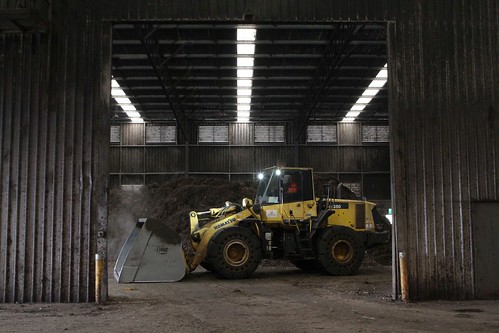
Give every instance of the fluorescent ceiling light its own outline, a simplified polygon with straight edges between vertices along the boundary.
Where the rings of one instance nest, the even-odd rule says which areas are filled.
[[[136,118],[140,117],[140,113],[136,111],[126,111],[127,116],[130,118]]]
[[[381,70],[377,73],[376,77],[369,85],[367,89],[365,89],[361,96],[351,108],[342,121],[347,122],[354,121],[356,117],[360,114],[360,111],[364,110],[368,103],[370,103],[372,99],[380,90],[385,84],[387,81],[388,74],[387,65],[386,63]]]
[[[375,79],[370,83],[369,88],[380,88],[384,86],[387,81],[388,80],[379,79]]]
[[[116,96],[126,96],[125,92],[120,88],[115,88],[111,90],[111,94],[113,97]]]
[[[250,28],[239,28],[237,31],[237,55],[238,53],[237,62],[237,97],[238,95],[237,104],[237,122],[248,122],[251,108],[252,80],[254,72],[253,70],[254,64],[254,57],[248,56],[238,56],[241,55],[253,55],[255,52],[256,29]]]
[[[362,94],[362,96],[374,96],[381,90],[379,89],[366,89]]]
[[[115,79],[112,79],[111,82],[112,89],[111,90],[111,94],[114,99],[131,120],[132,122],[137,123],[142,123],[144,122],[140,114],[127,96],[126,94]]]
[[[250,104],[251,102],[251,98],[249,97],[238,97],[237,100],[237,104]]]
[[[238,104],[237,106],[237,110],[240,111],[250,111],[250,105],[248,104]]]
[[[238,111],[237,113],[237,117],[240,118],[249,118],[250,114],[250,112],[248,111]]]
[[[246,79],[238,79],[237,82],[237,86],[240,87],[251,87],[252,85],[252,80]]]
[[[253,55],[255,52],[255,44],[237,44],[237,53],[238,55],[245,54]]]
[[[138,117],[132,117],[130,118],[132,123],[142,123],[145,121],[142,118]]]
[[[253,70],[251,69],[238,69],[237,72],[237,77],[240,78],[252,78],[253,76]]]
[[[379,72],[376,76],[376,78],[387,78],[388,76],[388,72],[386,68],[384,68],[379,71]]]
[[[356,103],[357,104],[367,104],[373,99],[370,97],[368,98],[359,98]]]
[[[367,106],[363,104],[354,104],[351,108],[350,110],[353,111],[360,111],[365,110],[363,109]]]
[[[129,98],[125,97],[120,97],[122,98],[115,98],[116,102],[119,104],[131,104],[131,102]]]
[[[250,89],[237,89],[237,95],[240,96],[251,96],[252,90]]]
[[[255,41],[256,37],[256,29],[250,28],[241,28],[237,29],[237,40],[240,41]]]
[[[252,57],[238,57],[237,60],[237,67],[253,67],[254,65],[254,58]]]
[[[132,104],[120,104],[121,108],[125,111],[136,111],[136,109],[134,105]]]
[[[347,117],[343,118],[342,122],[353,122],[355,119],[355,117]]]
[[[357,117],[360,113],[360,111],[351,111],[347,113],[345,117],[348,118],[353,118]]]

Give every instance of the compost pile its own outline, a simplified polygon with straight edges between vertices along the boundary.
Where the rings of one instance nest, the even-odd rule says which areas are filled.
[[[108,255],[111,260],[116,259],[118,253],[138,218],[143,217],[154,218],[167,225],[180,235],[184,246],[189,246],[189,211],[204,211],[210,208],[223,206],[226,201],[240,203],[245,197],[254,199],[257,184],[253,182],[244,183],[215,178],[182,177],[158,184],[154,184],[134,189],[112,189],[109,196],[109,250]]]

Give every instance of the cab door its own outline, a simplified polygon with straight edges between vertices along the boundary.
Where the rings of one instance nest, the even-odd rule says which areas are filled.
[[[312,176],[311,170],[286,170],[282,178],[282,193],[283,203],[281,212],[283,219],[294,220],[292,219],[301,220],[306,219],[317,215],[316,203],[314,198]]]

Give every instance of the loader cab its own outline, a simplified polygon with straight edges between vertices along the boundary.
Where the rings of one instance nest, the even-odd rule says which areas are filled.
[[[284,219],[302,219],[316,215],[315,198],[313,184],[313,174],[312,169],[306,168],[275,168],[265,169],[259,176],[260,181],[255,200],[255,205],[257,209],[262,211],[262,219],[271,222],[272,220],[281,221]]]

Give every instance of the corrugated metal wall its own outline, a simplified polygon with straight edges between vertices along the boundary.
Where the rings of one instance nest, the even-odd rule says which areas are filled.
[[[393,178],[399,249],[408,252],[411,295],[415,299],[440,298],[473,298],[477,287],[474,274],[474,256],[488,257],[488,263],[497,262],[497,253],[473,253],[471,204],[475,201],[498,201],[499,129],[497,111],[498,79],[498,1],[438,1],[412,2],[404,1],[406,10],[389,29],[390,56],[392,60],[389,64],[393,153]]]
[[[498,7],[497,0],[438,1],[394,0],[369,1],[265,0],[159,1],[58,1],[52,1],[52,26],[49,34],[41,37],[39,45],[36,35],[1,36],[1,144],[1,155],[0,302],[93,300],[93,256],[97,251],[105,255],[106,241],[97,237],[97,230],[105,231],[107,226],[106,188],[108,179],[109,123],[108,115],[110,67],[110,25],[101,20],[161,19],[240,20],[245,12],[251,12],[255,20],[326,22],[332,20],[356,20],[395,21],[389,24],[389,61],[393,183],[398,246],[408,253],[411,298],[417,299],[438,298],[474,298],[476,289],[474,256],[494,256],[494,253],[473,253],[471,203],[477,201],[498,202],[498,174],[499,156],[497,102]],[[262,166],[275,161],[275,155],[258,146]],[[287,148],[282,148],[280,159],[288,160]],[[2,6],[12,2],[1,1]]]
[[[57,6],[52,14],[60,20],[52,24],[52,34],[22,34],[0,35],[0,88],[1,167],[0,248],[0,302],[73,302],[90,301],[94,298],[93,257],[97,250],[97,230],[106,226],[107,212],[106,204],[108,133],[108,94],[92,83],[110,79],[101,75],[100,53],[94,50],[104,50],[102,23],[91,24]],[[99,246],[104,249],[106,243],[101,241]]]

